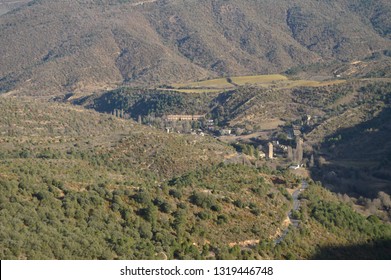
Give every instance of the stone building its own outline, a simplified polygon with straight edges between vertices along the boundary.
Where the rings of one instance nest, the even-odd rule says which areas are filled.
[[[274,157],[273,148],[273,144],[269,142],[268,145],[268,157],[269,159],[273,159]]]
[[[171,121],[195,121],[204,119],[205,115],[167,115],[166,118],[166,120]]]

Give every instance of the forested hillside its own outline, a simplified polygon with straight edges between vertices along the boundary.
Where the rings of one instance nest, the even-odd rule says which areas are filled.
[[[52,0],[16,1],[0,0],[0,185],[0,259],[212,259],[391,259],[391,253],[391,98],[391,3],[386,0],[276,0],[71,0]]]
[[[385,247],[379,247],[390,239],[391,227],[373,216],[366,218],[322,188],[312,183],[301,199],[301,211],[293,213],[300,222],[299,227],[292,226],[283,240],[277,243],[277,239],[288,226],[287,216],[293,205],[291,193],[301,185],[301,180],[288,172],[272,170],[264,166],[257,167],[249,163],[231,164],[228,159],[236,154],[232,148],[209,137],[163,133],[156,129],[144,127],[133,122],[67,105],[1,98],[0,105],[7,117],[1,119],[0,187],[0,255],[2,259],[199,259],[322,258],[326,257],[353,258],[390,258]],[[361,255],[327,249],[348,245],[366,246]],[[327,250],[327,256],[318,250],[318,245]]]

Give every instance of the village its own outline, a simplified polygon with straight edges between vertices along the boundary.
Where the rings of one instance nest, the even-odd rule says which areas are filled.
[[[251,131],[246,130],[240,127],[218,127],[213,119],[207,119],[205,115],[168,115],[163,117],[166,124],[164,128],[167,133],[184,133],[204,137],[208,135],[213,137],[220,141],[233,145],[240,152],[258,160],[279,161],[283,160],[285,164],[288,164],[289,169],[297,170],[299,168],[313,165],[313,155],[310,155],[308,159],[303,158],[304,154],[303,147],[304,142],[303,139],[302,131],[311,124],[311,116],[307,115],[303,117],[302,123],[285,126],[281,127],[278,131],[269,130]]]
[[[233,146],[239,154],[246,156],[248,162],[256,163],[263,160],[269,167],[289,169],[298,174],[304,174],[307,167],[314,167],[314,155],[304,142],[304,134],[309,132],[318,124],[318,116],[303,115],[302,118],[284,125],[280,125],[273,129],[267,129],[249,130],[239,126],[232,127],[228,125],[221,126],[217,121],[213,119],[207,114],[186,114],[181,115],[165,115],[158,117],[153,115],[143,116],[138,116],[137,123],[164,130],[168,134],[172,133],[179,134],[188,134],[200,137],[212,137],[220,141]],[[131,117],[122,110],[116,109],[110,114],[116,117],[126,119]]]

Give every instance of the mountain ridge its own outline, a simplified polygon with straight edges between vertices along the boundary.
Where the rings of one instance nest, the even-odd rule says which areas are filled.
[[[155,86],[159,84],[202,79],[223,76],[281,72],[290,67],[327,60],[349,61],[367,56],[376,51],[390,49],[390,4],[386,1],[370,1],[369,9],[366,1],[344,1],[340,2],[302,0],[298,1],[214,1],[210,0],[194,1],[74,1],[70,2],[41,0],[30,2],[0,16],[1,51],[0,92],[22,93],[30,95],[56,95],[68,92],[88,92],[111,89],[123,84]]]

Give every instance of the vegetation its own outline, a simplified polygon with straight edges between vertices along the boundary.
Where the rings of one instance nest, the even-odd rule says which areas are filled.
[[[0,91],[31,95],[62,95],[70,92],[84,95],[129,83],[133,85],[157,85],[209,79],[217,77],[233,77],[255,73],[269,74],[282,72],[287,68],[324,61],[347,62],[372,55],[367,50],[376,50],[380,53],[390,49],[389,1],[359,1],[344,1],[336,3],[328,1],[319,1],[314,6],[312,0],[288,1],[263,1],[261,6],[257,1],[224,0],[188,3],[173,1],[158,1],[141,5],[139,0],[112,0],[60,2],[47,0],[33,1],[16,9],[13,7],[26,1],[14,1],[2,0],[8,4],[1,7],[9,12],[1,15],[0,21],[2,42],[1,47]],[[368,76],[388,76],[387,61],[379,71],[368,71]],[[251,78],[232,78],[233,82],[240,85],[248,82],[259,83]],[[328,71],[327,76],[333,76],[333,71]],[[385,53],[381,59],[390,58]],[[230,84],[225,81],[223,88]]]
[[[0,259],[339,259],[390,259],[391,233],[391,113],[390,102],[391,84],[390,1],[318,1],[314,6],[311,0],[290,1],[246,1],[226,0],[174,1],[105,0],[93,1],[4,1],[0,2],[0,32],[2,40],[0,52],[0,108]],[[173,114],[206,116],[203,120],[191,121],[176,120],[166,121],[164,117]],[[275,159],[260,160],[261,151],[270,141],[274,146]],[[288,168],[292,162],[309,168],[303,168]],[[294,174],[305,176],[308,185]]]
[[[339,106],[330,106],[325,103],[321,106],[327,106],[331,109],[328,113],[328,117],[324,124],[316,128],[308,135],[310,139],[325,139],[319,149],[329,160],[328,164],[313,169],[313,175],[327,183],[335,192],[346,193],[357,198],[360,196],[376,198],[380,191],[390,192],[389,176],[390,168],[388,157],[391,151],[389,129],[388,125],[390,121],[390,83],[372,83],[357,87],[357,91],[349,93],[352,89],[345,92],[340,90],[341,99],[350,94],[349,102]]]
[[[390,225],[382,223],[376,216],[368,216],[367,218],[357,213],[348,205],[338,200],[336,196],[327,191],[322,187],[313,184],[303,193],[301,198],[304,202],[298,214],[300,218],[301,222],[298,228],[292,228],[282,243],[275,248],[274,252],[277,252],[277,256],[283,256],[286,258],[300,259],[304,258],[327,259],[389,259],[390,255],[389,250],[391,231]]]
[[[224,160],[224,156],[234,154],[232,149],[207,137],[200,138],[181,135],[169,135],[150,128],[143,127],[129,120],[124,120],[66,105],[1,98],[0,105],[6,117],[2,119],[0,183],[1,187],[1,258],[7,259],[216,259],[291,258],[313,258],[317,252],[312,242],[320,242],[316,235],[307,236],[309,232],[316,232],[322,226],[331,234],[338,234],[340,229],[353,239],[322,242],[323,246],[336,246],[369,240],[374,241],[389,238],[389,226],[374,218],[367,220],[329,194],[314,186],[304,198],[308,201],[299,213],[294,214],[303,221],[304,229],[292,228],[282,243],[274,245],[275,236],[283,227],[283,222],[292,206],[292,199],[286,189],[297,186],[297,179],[288,174],[270,170],[264,167],[257,168],[241,164],[217,164]],[[310,244],[300,248],[289,243],[293,237]],[[252,146],[241,146],[250,154]],[[387,196],[383,194],[384,205],[389,205]],[[328,213],[338,213],[335,217]]]
[[[116,90],[107,92],[102,95],[94,96],[86,98],[82,98],[74,101],[75,104],[82,104],[88,108],[92,108],[100,112],[111,113],[116,109],[123,110],[130,117],[137,120],[139,116],[145,117],[150,116],[160,117],[169,114],[205,114],[209,112],[211,104],[215,94],[207,93],[199,93],[195,95],[175,91],[153,90],[148,90],[128,88],[121,88]]]

